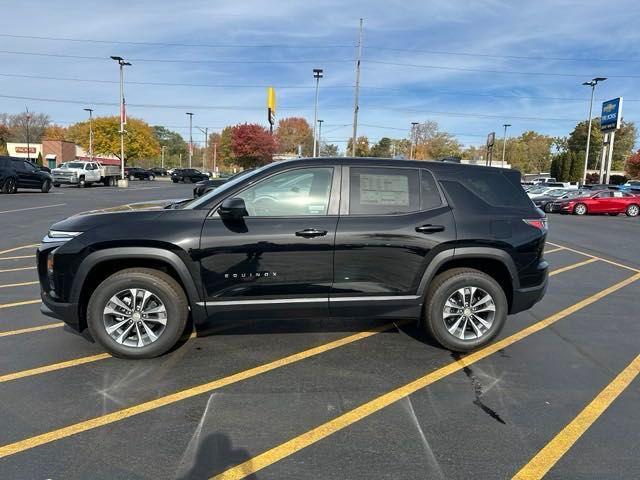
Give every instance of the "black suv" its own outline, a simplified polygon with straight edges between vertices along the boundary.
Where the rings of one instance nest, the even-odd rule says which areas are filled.
[[[547,285],[547,264],[542,257],[548,227],[543,212],[535,208],[520,186],[520,173],[496,168],[433,162],[352,158],[296,159],[270,164],[230,181],[200,198],[173,203],[169,201],[134,205],[124,213],[119,207],[78,215],[54,224],[39,249],[37,261],[44,313],[59,318],[78,331],[88,327],[94,339],[117,357],[150,358],[166,352],[182,337],[190,314],[197,332],[204,333],[222,319],[319,316],[351,317],[368,316],[415,319],[442,345],[454,351],[468,351],[483,346],[496,337],[509,314],[527,309],[542,298]]]
[[[195,183],[200,181],[209,179],[208,175],[199,171],[200,170],[189,168],[184,169],[175,169],[171,175],[171,178],[174,183],[182,182],[189,183]]]
[[[4,193],[16,193],[19,188],[38,189],[45,193],[49,192],[52,186],[52,178],[51,174],[29,161],[20,158],[4,156],[0,156],[0,190]]]

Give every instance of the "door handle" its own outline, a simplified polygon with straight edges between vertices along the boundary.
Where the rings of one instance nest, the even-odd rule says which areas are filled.
[[[439,232],[445,231],[445,227],[441,225],[435,225],[427,224],[425,225],[419,226],[415,228],[415,231],[419,233],[429,234]]]
[[[295,232],[295,235],[300,237],[307,238],[311,238],[321,236],[323,236],[327,234],[327,230],[320,230],[312,228],[308,228],[303,230]]]

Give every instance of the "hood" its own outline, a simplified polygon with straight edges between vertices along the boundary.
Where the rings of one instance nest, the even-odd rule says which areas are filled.
[[[71,218],[79,216],[105,214],[114,213],[135,212],[161,210],[169,205],[186,200],[184,197],[179,199],[172,199],[142,202],[133,203],[93,210],[79,213],[74,215]]]

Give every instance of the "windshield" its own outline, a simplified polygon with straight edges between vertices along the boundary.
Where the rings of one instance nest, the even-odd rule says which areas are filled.
[[[69,163],[62,164],[60,168],[70,168],[83,169],[84,167],[84,163],[80,162],[67,162]]]
[[[539,193],[543,193],[545,192],[550,188],[545,186],[543,187],[536,187],[530,190],[529,191],[528,193],[538,194]]]
[[[549,192],[548,191],[548,195],[554,197],[559,197],[564,195],[568,193],[566,190],[553,190]]]
[[[259,168],[238,174],[230,180],[199,198],[195,199],[189,203],[185,204],[182,208],[187,209],[193,209],[207,202],[211,197],[234,187],[239,183],[261,172],[274,164],[269,164]]]

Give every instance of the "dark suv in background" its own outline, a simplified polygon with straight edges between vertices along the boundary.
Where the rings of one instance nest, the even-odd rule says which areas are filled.
[[[456,351],[471,351],[493,340],[504,325],[507,315],[528,309],[543,297],[547,282],[547,263],[542,259],[548,225],[542,212],[534,207],[521,187],[519,172],[495,168],[436,162],[351,158],[297,159],[271,164],[231,180],[200,198],[181,202],[132,205],[129,212],[108,209],[74,216],[53,225],[38,251],[37,261],[44,311],[80,331],[88,327],[94,339],[117,357],[150,358],[168,351],[182,336],[190,315],[197,332],[206,332],[222,320],[256,318],[300,318],[310,316],[412,318],[444,347]]]
[[[0,190],[3,193],[16,193],[18,188],[37,189],[44,193],[49,192],[52,186],[52,178],[51,174],[29,161],[19,158],[4,156],[0,156]]]
[[[139,167],[125,167],[125,175],[131,180],[137,179],[140,180],[154,180],[155,176],[153,172],[144,169]]]
[[[171,180],[175,183],[181,182],[190,183],[195,183],[200,181],[209,179],[208,175],[199,171],[200,170],[189,168],[183,169],[175,169],[171,175]]]

